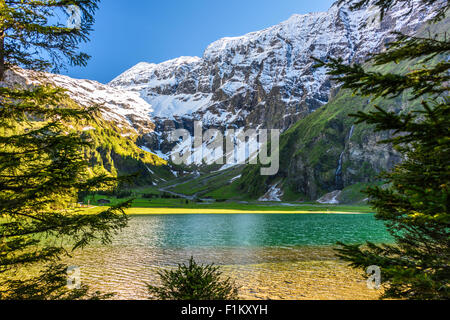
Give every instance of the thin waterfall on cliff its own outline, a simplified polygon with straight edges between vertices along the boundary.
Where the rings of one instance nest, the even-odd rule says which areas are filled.
[[[340,155],[340,156],[337,169],[335,175],[335,181],[337,189],[342,190],[344,187],[342,173],[343,160],[345,151],[345,147],[344,145],[344,150]],[[353,125],[350,130],[347,140],[347,142],[349,142],[353,135],[354,129],[355,129],[355,125]]]

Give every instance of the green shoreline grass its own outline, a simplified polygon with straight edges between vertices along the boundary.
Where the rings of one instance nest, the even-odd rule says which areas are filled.
[[[286,205],[282,205],[278,203],[263,203],[259,202],[245,203],[234,202],[218,203],[186,203],[177,199],[157,199],[153,200],[141,199],[137,199],[133,203],[130,209],[125,210],[129,215],[184,214],[369,214],[375,212],[369,206],[361,205],[331,205],[309,204],[297,204],[293,203]],[[86,209],[91,213],[99,212],[109,206],[98,206],[94,203],[95,208]],[[112,205],[120,203],[120,200],[110,202]]]
[[[348,205],[320,204],[316,202],[296,202],[292,201],[278,202],[264,202],[252,200],[245,201],[235,200],[215,200],[211,199],[212,202],[200,199],[194,200],[190,200],[180,196],[164,192],[155,187],[150,186],[143,188],[131,190],[129,197],[119,198],[112,196],[97,194],[93,194],[85,197],[83,202],[97,208],[93,208],[86,210],[89,212],[99,212],[109,206],[117,205],[125,201],[133,199],[131,208],[127,210],[127,214],[132,215],[197,214],[371,214],[375,211],[369,206],[361,203]],[[101,200],[106,200],[107,204],[101,204]]]
[[[313,211],[291,210],[290,211],[274,210],[261,211],[226,209],[197,209],[175,208],[132,208],[125,211],[129,216],[138,215],[188,215],[195,214],[199,215],[218,214],[347,214],[351,215],[360,214],[372,214],[369,212],[365,212],[335,211]]]

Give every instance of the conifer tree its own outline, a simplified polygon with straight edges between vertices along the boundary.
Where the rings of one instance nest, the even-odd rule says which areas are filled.
[[[151,298],[156,298],[160,300],[236,300],[238,297],[238,289],[233,281],[228,277],[224,277],[219,267],[212,265],[198,265],[192,256],[187,264],[179,264],[175,270],[163,270],[157,271],[161,281],[161,286],[157,287],[148,285],[148,288]]]
[[[113,234],[126,226],[127,218],[123,211],[130,203],[124,203],[96,214],[85,214],[74,206],[79,192],[113,187],[118,182],[113,177],[88,175],[88,164],[80,150],[91,143],[71,126],[90,117],[95,113],[95,108],[86,109],[77,105],[65,94],[64,90],[47,85],[12,85],[7,77],[18,67],[34,70],[58,70],[68,64],[85,66],[89,56],[78,51],[79,44],[87,40],[94,21],[94,13],[97,7],[98,0],[0,0],[0,299],[59,299],[100,298],[109,297],[98,293],[89,293],[86,285],[73,290],[67,289],[67,268],[59,260],[75,249],[83,248],[93,240],[108,242]],[[69,28],[59,17],[69,18],[66,9],[70,6],[77,6],[81,14],[78,25]]]
[[[379,245],[368,242],[365,246],[340,244],[338,255],[356,268],[366,268],[372,265],[380,266],[385,287],[384,298],[429,299],[449,299],[450,259],[450,217],[449,213],[450,167],[450,99],[449,95],[450,63],[449,59],[450,43],[447,34],[430,34],[429,38],[397,33],[397,39],[383,52],[372,56],[366,64],[345,64],[340,58],[330,58],[326,61],[318,61],[317,67],[327,67],[334,81],[357,94],[375,97],[391,98],[406,93],[413,99],[420,99],[422,108],[408,112],[396,113],[375,106],[372,112],[358,112],[352,115],[360,123],[364,122],[373,125],[376,131],[391,131],[393,137],[381,143],[390,143],[403,155],[403,161],[390,172],[382,174],[387,186],[369,188],[367,192],[371,204],[376,211],[376,218],[384,222],[395,240],[394,244]],[[378,0],[374,2],[367,0],[342,0],[356,8],[372,3],[380,8],[382,15],[398,3],[413,5],[409,0]],[[445,19],[450,6],[449,1],[421,0],[424,5],[435,5],[436,15],[429,23],[436,23]],[[404,73],[385,73],[373,71],[369,66],[384,66],[401,62],[411,64],[412,68]]]

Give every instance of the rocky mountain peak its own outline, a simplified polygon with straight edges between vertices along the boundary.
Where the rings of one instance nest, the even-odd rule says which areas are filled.
[[[393,31],[413,32],[431,17],[432,8],[421,5],[415,0],[413,13],[402,17],[403,10],[410,10],[399,6],[387,13],[384,20],[380,23],[378,10],[370,5],[353,12],[348,7],[335,4],[326,12],[292,15],[289,19],[274,26],[238,37],[228,37],[217,40],[207,47],[202,57],[182,57],[158,64],[140,63],[108,83],[118,89],[135,92],[153,107],[152,116],[156,125],[157,139],[146,139],[150,149],[163,145],[165,133],[175,127],[192,127],[193,120],[202,120],[205,126],[224,128],[231,126],[239,128],[254,128],[261,127],[285,130],[298,121],[328,102],[333,92],[333,86],[323,69],[315,69],[311,56],[324,59],[330,56],[343,58],[350,62],[365,60],[370,53],[380,51],[391,38]]]

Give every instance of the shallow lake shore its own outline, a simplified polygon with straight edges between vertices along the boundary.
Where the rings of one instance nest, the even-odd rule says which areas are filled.
[[[328,261],[310,261],[271,263],[257,265],[228,267],[224,268],[227,274],[233,278],[240,287],[240,298],[244,300],[341,300],[378,300],[382,293],[381,291],[368,289],[361,270],[355,270],[349,267],[344,263],[337,261],[330,260]]]
[[[231,277],[239,288],[239,299],[244,300],[378,300],[383,291],[368,289],[362,270],[356,270],[351,268],[346,264],[336,259],[330,260],[316,260],[272,262],[253,264],[240,264],[220,266],[224,276]],[[119,259],[120,269],[111,266],[100,271],[97,266],[82,266],[83,282],[89,285],[93,291],[98,290],[115,293],[114,300],[145,300],[150,298],[147,292],[146,284],[159,285],[159,279],[156,273],[161,267],[151,266],[145,267],[137,265],[124,267]],[[175,267],[166,266],[161,268],[170,269]]]
[[[378,300],[383,291],[368,289],[361,270],[352,269],[347,264],[335,259],[330,260],[313,260],[272,262],[253,264],[241,264],[220,266],[224,276],[231,277],[239,288],[239,300]],[[122,255],[118,256],[114,253],[107,257],[101,252],[88,250],[85,254],[90,255],[98,255],[94,265],[82,258],[76,257],[63,261],[71,265],[81,266],[82,283],[89,285],[92,292],[99,290],[105,293],[114,293],[112,300],[145,300],[150,299],[145,284],[160,285],[157,272],[161,267],[154,266],[143,266],[139,264],[124,264],[126,258]],[[22,270],[15,273],[11,277],[25,279],[36,272]],[[166,266],[164,268],[174,268]]]
[[[115,293],[114,299],[127,300],[149,299],[146,284],[159,285],[158,270],[171,269],[193,257],[199,264],[214,264],[220,266],[226,276],[230,276],[240,288],[240,299],[306,299],[370,300],[379,298],[381,292],[369,290],[362,275],[363,270],[353,270],[335,256],[335,246],[338,241],[345,243],[362,243],[369,241],[376,243],[391,242],[390,237],[383,224],[370,215],[314,214],[270,214],[148,215],[136,215],[131,217],[128,226],[114,237],[111,243],[106,244],[96,241],[82,250],[75,251],[72,256],[62,260],[66,265],[80,268],[82,283],[89,285],[93,291],[101,291],[105,293]],[[12,275],[23,279],[30,275],[32,270],[23,268]],[[61,243],[62,239],[46,238],[43,243]],[[67,249],[71,250],[68,242]]]
[[[206,251],[202,249],[150,250],[143,248],[90,248],[65,262],[81,267],[82,281],[90,286],[92,290],[115,293],[114,300],[145,300],[150,298],[145,284],[160,285],[157,271],[163,269],[174,269],[177,263],[185,262],[191,254],[200,263],[209,263],[216,261],[224,275],[231,277],[239,288],[239,299],[244,300],[377,300],[381,297],[382,291],[368,289],[363,274],[363,270],[356,270],[351,268],[345,263],[336,258],[332,247],[305,247],[301,248],[226,249]],[[169,259],[171,263],[161,262]]]

